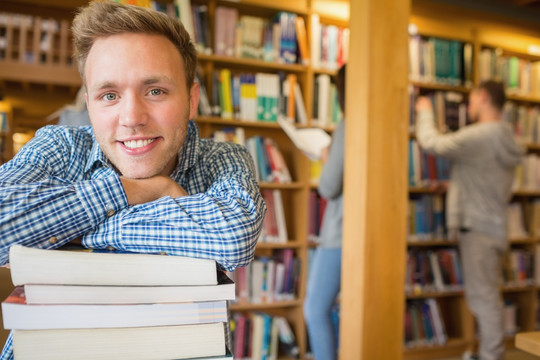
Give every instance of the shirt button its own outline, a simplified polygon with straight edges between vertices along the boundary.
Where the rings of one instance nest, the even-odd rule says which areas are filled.
[[[166,255],[168,254],[164,251],[162,251],[161,250],[160,255]]]
[[[49,239],[49,243],[51,244],[55,244],[57,241],[58,240],[57,237],[52,237]]]
[[[114,251],[117,250],[113,247],[112,246],[108,246],[107,249],[109,251]]]
[[[107,211],[106,216],[109,217],[113,216],[115,213],[115,211],[111,209]]]

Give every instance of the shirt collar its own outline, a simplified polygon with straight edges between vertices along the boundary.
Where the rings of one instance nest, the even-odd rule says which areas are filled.
[[[189,120],[186,138],[183,146],[180,150],[178,154],[179,161],[172,175],[173,176],[190,168],[196,163],[199,156],[200,134],[197,124],[193,120]],[[92,132],[93,144],[86,164],[84,169],[85,173],[100,165],[109,166],[111,165],[109,161],[99,146],[95,138],[95,134]]]

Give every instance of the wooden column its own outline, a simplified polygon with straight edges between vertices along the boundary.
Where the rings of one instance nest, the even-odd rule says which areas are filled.
[[[408,43],[407,30],[410,7],[410,0],[355,0],[350,2],[350,54],[347,72],[346,107],[346,131],[344,228],[341,317],[340,359],[391,360],[402,359],[403,350],[404,273],[405,269],[406,239],[408,113]]]

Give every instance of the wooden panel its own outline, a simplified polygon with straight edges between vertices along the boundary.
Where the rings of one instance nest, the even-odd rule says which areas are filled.
[[[408,66],[407,57],[395,54],[406,54],[408,50],[407,29],[410,5],[409,1],[397,0],[372,1],[364,0],[351,2],[351,40],[349,64],[347,71],[346,115],[345,194],[341,324],[340,359],[365,359],[394,360],[403,358],[403,345],[404,277],[406,248],[407,160],[407,105]]]

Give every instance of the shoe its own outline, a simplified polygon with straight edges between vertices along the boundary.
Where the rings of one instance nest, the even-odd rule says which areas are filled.
[[[474,354],[470,351],[466,351],[462,356],[462,360],[478,360],[480,359],[478,355],[476,354]]]

